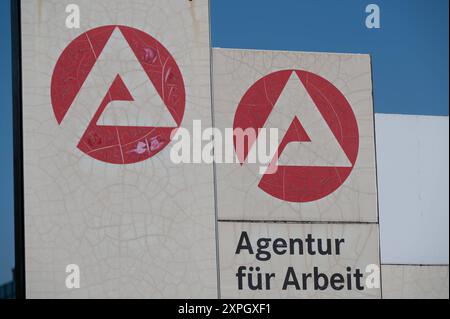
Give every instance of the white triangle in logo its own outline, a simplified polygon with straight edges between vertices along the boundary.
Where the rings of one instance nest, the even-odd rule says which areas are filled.
[[[162,99],[118,27],[116,27],[112,33],[107,43],[98,57],[91,71],[79,91],[61,124],[72,131],[78,138],[82,136],[116,77],[119,75],[132,96],[133,101],[113,101],[109,103],[97,121],[97,125],[134,126],[159,127],[174,127],[178,126]]]
[[[295,117],[297,117],[311,141],[299,142],[289,142],[279,156],[277,165],[290,166],[314,166],[351,167],[352,165],[333,133],[296,73],[293,71],[280,96],[276,102],[264,127],[269,128],[274,127],[279,129],[279,136],[284,137],[291,124]]]
[[[162,127],[178,127],[171,114],[150,80],[120,31],[117,27],[112,34],[107,44],[98,59],[96,64],[101,64],[106,68],[113,69],[113,73],[120,74],[125,85],[133,97],[134,101],[112,101],[107,106],[97,122],[98,125],[133,126]]]

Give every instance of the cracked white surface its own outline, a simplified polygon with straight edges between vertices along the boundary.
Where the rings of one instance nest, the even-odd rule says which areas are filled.
[[[78,35],[99,25],[122,24],[139,29],[153,36],[166,47],[176,60],[183,76],[186,92],[186,108],[182,126],[191,130],[192,119],[201,119],[203,127],[211,126],[208,1],[163,0],[159,1],[77,0],[81,10],[81,29],[69,30],[65,28],[65,6],[72,1],[22,1],[25,185],[26,269],[27,297],[37,298],[110,297],[176,298],[217,297],[213,183],[212,166],[200,164],[172,165],[167,148],[148,160],[124,166],[107,164],[96,160],[79,151],[74,144],[74,134],[59,127],[53,113],[50,100],[50,80],[55,63],[64,48]],[[360,139],[358,159],[352,173],[343,186],[329,196],[313,203],[293,204],[274,199],[255,186],[255,176],[238,170],[239,164],[222,166],[217,168],[219,217],[223,219],[263,219],[309,221],[362,221],[377,222],[370,67],[369,56],[278,52],[260,52],[214,49],[214,85],[216,126],[220,128],[231,127],[235,110],[243,93],[259,78],[275,70],[290,68],[302,69],[316,73],[331,81],[345,96],[352,106],[358,122]],[[351,245],[344,257],[318,260],[309,258],[274,261],[271,267],[283,267],[288,262],[300,265],[310,265],[316,262],[327,269],[342,270],[343,264],[360,265],[378,262],[378,224],[358,225],[262,224],[250,225],[253,233],[278,234],[303,233],[310,230],[317,236],[345,235]],[[231,266],[241,261],[230,256],[235,233],[244,224],[220,223],[220,248],[222,296],[236,296],[231,286],[235,281]],[[81,289],[65,289],[65,265],[77,263],[81,271]],[[374,290],[367,294],[322,294],[331,297],[379,297],[379,290]],[[288,297],[311,297],[311,292],[289,293]],[[273,292],[267,297],[280,296],[278,292]]]
[[[449,265],[438,266],[428,265],[382,265],[382,282],[383,298],[388,299],[449,299]]]
[[[276,71],[291,69],[302,70],[314,73],[329,81],[342,93],[349,103],[355,116],[359,133],[359,150],[353,170],[343,184],[328,196],[315,201],[299,203],[288,202],[269,195],[257,186],[261,177],[251,164],[217,164],[217,202],[219,221],[219,232],[221,295],[226,298],[246,297],[245,298],[376,298],[381,296],[380,289],[341,291],[325,291],[281,289],[282,282],[279,277],[270,290],[251,291],[238,289],[236,277],[237,268],[242,265],[255,267],[260,266],[263,272],[274,272],[281,277],[288,266],[292,266],[300,272],[310,272],[315,265],[330,273],[335,272],[345,273],[346,266],[364,269],[369,264],[379,265],[379,246],[373,118],[372,91],[370,60],[369,55],[334,54],[226,49],[213,49],[213,89],[215,126],[221,129],[232,127],[237,107],[245,93],[257,80]],[[274,256],[270,262],[259,262],[251,255],[235,254],[238,239],[244,229],[251,238],[301,237],[309,233],[318,238],[333,238],[341,236],[346,242],[344,254],[328,256]],[[275,119],[268,119],[274,127],[280,127],[279,123],[289,124],[294,114],[308,116],[303,121],[311,120],[313,125],[304,125],[307,134],[313,131],[316,140],[326,141],[324,130],[316,129],[319,121],[313,119],[310,108],[299,111],[299,104],[311,105],[308,95],[294,92],[287,81],[287,95],[283,91],[275,104],[279,106],[275,112]],[[319,146],[323,158],[317,158],[319,152],[311,152],[306,159],[308,163],[326,163],[337,160],[335,149],[328,144]],[[282,156],[288,156],[287,162],[296,163],[295,152],[282,152]],[[296,221],[300,223],[284,223],[287,221]],[[281,223],[264,222],[262,221],[277,221]],[[346,163],[344,157],[339,162]],[[238,222],[246,220],[253,223]],[[320,223],[301,223],[312,221]],[[360,224],[367,221],[371,224]],[[287,132],[281,131],[280,136]]]
[[[286,290],[281,289],[287,267],[292,266],[296,270],[299,280],[302,272],[308,273],[313,271],[313,267],[319,267],[319,271],[329,275],[338,272],[346,275],[346,267],[349,266],[353,269],[360,268],[363,273],[369,263],[379,265],[378,234],[378,226],[374,224],[310,224],[288,223],[252,223],[220,222],[219,227],[221,294],[223,298],[380,298],[380,288],[358,290],[354,289],[354,284],[352,290],[338,290],[329,289],[321,291],[315,291],[310,287],[306,290],[297,290],[292,287]],[[304,247],[304,255],[294,254],[275,255],[272,251],[272,258],[268,261],[259,261],[255,258],[255,254],[251,255],[245,251],[235,254],[242,231],[247,231],[250,240],[256,252],[256,240],[260,238],[305,238],[308,234],[312,234],[313,238],[334,239],[344,238],[346,242],[341,246],[339,255],[335,254],[322,256],[318,254],[314,255],[308,255]],[[260,267],[263,273],[276,273],[270,290],[261,290],[253,291],[247,288],[239,291],[237,283],[236,273],[240,265],[251,267]]]
[[[261,51],[213,48],[213,68],[214,72],[213,87],[215,126],[221,129],[232,126],[236,109],[244,93],[258,80],[264,76],[275,71],[289,69],[299,69],[317,74],[326,79],[339,89],[351,105],[357,121],[359,133],[359,150],[354,168],[342,186],[328,196],[312,202],[296,203],[283,201],[267,194],[257,186],[261,176],[247,164],[217,164],[217,173],[218,213],[219,219],[238,220],[269,220],[377,222],[377,208],[372,95],[370,60],[368,55],[312,53],[273,51]],[[286,108],[294,108],[296,104],[286,104]]]
[[[214,222],[213,174],[212,165],[172,165],[169,156],[169,147],[144,162],[127,165],[113,165],[98,161],[79,151],[73,143],[73,136],[59,127],[52,110],[50,98],[50,82],[54,66],[63,49],[78,35],[92,28],[103,25],[120,24],[137,28],[151,35],[164,45],[176,60],[183,75],[186,92],[186,110],[182,125],[189,129],[193,119],[201,119],[206,126],[211,124],[208,1],[163,0],[159,1],[129,0],[77,0],[81,14],[81,29],[69,29],[65,27],[65,6],[73,1],[44,1],[24,0],[22,4],[23,95],[25,207],[26,280],[27,298],[57,297],[62,298],[83,297],[96,298],[102,297],[182,298],[217,297]],[[69,290],[65,286],[65,266],[74,263],[80,265],[81,288]]]

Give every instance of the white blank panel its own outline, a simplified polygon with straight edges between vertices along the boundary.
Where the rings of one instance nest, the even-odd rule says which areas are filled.
[[[448,264],[449,258],[449,138],[449,127],[448,117],[376,114],[375,119],[378,173],[379,207],[381,245],[381,263],[393,263]]]

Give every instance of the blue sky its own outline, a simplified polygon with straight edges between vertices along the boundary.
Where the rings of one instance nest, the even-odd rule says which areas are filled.
[[[283,0],[279,1],[267,0],[231,0],[223,1],[211,0],[212,45],[217,47],[279,50],[366,53],[372,54],[374,84],[375,111],[379,113],[423,114],[432,115],[448,115],[449,55],[448,43],[449,31],[449,23],[448,16],[449,0],[369,0],[365,1],[357,0]],[[381,11],[381,29],[366,29],[365,24],[365,6],[371,3],[377,3]]]
[[[370,0],[278,0],[211,0],[211,13],[212,45],[216,47],[281,50],[368,53],[372,54],[374,86],[375,111],[379,113],[421,114],[428,115],[448,115],[449,109],[448,85],[449,53],[449,22],[448,18],[449,4],[448,0]],[[12,166],[11,91],[10,54],[10,31],[9,0],[0,0],[0,40],[1,44],[0,57],[1,68],[0,79],[0,142],[2,146],[0,174],[0,283],[10,279],[10,269],[13,264]],[[376,3],[381,8],[381,29],[366,29],[365,24],[365,6],[370,3]]]

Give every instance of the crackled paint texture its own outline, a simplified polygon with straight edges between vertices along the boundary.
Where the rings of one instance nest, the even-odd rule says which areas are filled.
[[[444,265],[440,266],[436,265],[382,265],[382,276],[383,298],[390,299],[449,299],[449,265]]]
[[[216,265],[213,169],[211,165],[173,165],[169,158],[170,147],[160,147],[168,138],[139,141],[132,148],[135,163],[126,165],[109,164],[124,162],[117,150],[100,161],[88,155],[89,151],[78,144],[82,135],[76,121],[60,126],[61,118],[52,108],[51,91],[52,76],[58,59],[65,48],[80,35],[99,26],[122,25],[137,29],[155,38],[173,56],[182,76],[185,93],[184,117],[176,116],[175,123],[191,130],[192,119],[200,119],[204,128],[211,125],[210,66],[208,4],[206,0],[121,1],[117,0],[76,1],[81,10],[81,29],[65,28],[65,6],[73,1],[51,0],[22,0],[23,95],[25,172],[26,288],[28,298],[75,298],[159,298],[218,297]],[[229,221],[219,222],[221,297],[268,297],[299,298],[335,297],[380,298],[380,289],[347,292],[281,291],[278,286],[266,293],[237,290],[235,272],[238,265],[260,265],[265,270],[278,272],[290,265],[305,271],[316,265],[328,272],[344,272],[345,265],[362,268],[371,263],[379,264],[377,203],[370,57],[365,55],[286,52],[213,49],[214,113],[216,128],[232,127],[239,102],[250,87],[266,75],[282,70],[296,70],[311,72],[327,80],[340,91],[351,107],[357,123],[358,135],[358,155],[349,158],[353,167],[339,188],[326,196],[310,201],[284,201],[257,187],[261,177],[250,164],[217,164],[217,203],[219,220],[252,220],[252,223]],[[270,263],[258,262],[251,256],[235,255],[237,240],[243,229],[252,237],[301,237],[308,233],[321,238],[346,237],[345,252],[339,256],[274,256]],[[448,266],[382,265],[383,298],[448,298]],[[81,288],[69,290],[65,287],[66,265],[77,263],[81,271]],[[139,89],[138,84],[123,90],[128,73],[114,82],[118,96],[112,94],[108,102],[130,100],[130,91]],[[87,111],[93,98],[105,97],[104,84],[100,81],[82,101]],[[98,125],[125,120],[125,125],[133,126],[137,122],[112,111],[108,119],[98,118]],[[154,64],[156,54],[148,48],[143,48],[141,59]],[[302,120],[295,124],[297,140],[308,141],[308,132],[301,132]],[[83,121],[92,119],[81,110],[76,119]],[[87,140],[97,145],[101,139],[95,135]],[[153,82],[159,95],[163,87]],[[286,103],[290,112],[297,103]],[[306,159],[314,163],[320,158],[314,156]],[[85,75],[89,71],[81,66],[78,70]],[[103,67],[103,75],[114,70]],[[335,155],[325,147],[331,158]],[[82,83],[83,75],[75,78]],[[288,114],[281,109],[280,116]],[[158,98],[154,91],[151,99]],[[156,152],[146,154],[150,148]]]
[[[344,273],[347,266],[364,270],[368,264],[379,265],[379,245],[371,73],[369,55],[312,53],[226,49],[213,49],[213,93],[215,126],[221,129],[229,127],[234,123],[234,127],[279,128],[279,142],[285,135],[290,144],[302,144],[289,153],[285,151],[286,141],[281,142],[279,162],[285,167],[277,174],[262,177],[259,173],[259,164],[250,164],[242,160],[235,164],[216,164],[217,202],[219,225],[219,252],[221,293],[222,297],[273,298],[381,298],[380,289],[334,291],[330,289],[324,291],[284,289],[279,277],[270,290],[238,289],[236,277],[237,268],[241,265],[259,267],[265,272],[275,272],[282,276],[287,267],[291,266],[302,272],[310,272],[315,265],[329,273],[339,272]],[[338,256],[274,256],[270,262],[258,262],[253,256],[234,253],[242,230],[247,231],[250,238],[303,237],[308,233],[317,238],[345,238],[346,243],[344,253]],[[317,142],[329,141],[332,133],[339,144],[336,149],[330,142],[315,148],[308,145],[308,141]],[[299,159],[303,155],[301,168],[292,167]],[[317,106],[324,121],[312,111]],[[338,156],[337,151],[343,151],[342,156]]]
[[[224,298],[357,298],[380,298],[380,289],[375,288],[371,289],[357,290],[354,283],[351,290],[344,289],[340,290],[334,290],[329,287],[325,290],[314,290],[310,280],[307,290],[297,290],[292,286],[285,290],[282,289],[283,281],[288,267],[293,267],[297,273],[298,279],[302,279],[300,273],[308,273],[313,272],[313,267],[318,267],[320,272],[330,275],[337,272],[345,275],[348,265],[353,269],[359,268],[363,274],[368,264],[379,264],[378,235],[378,226],[374,224],[316,224],[286,223],[265,223],[255,222],[249,223],[221,222],[219,229],[221,284],[221,293]],[[325,238],[337,239],[344,238],[345,242],[341,245],[340,254],[324,255],[308,255],[304,247],[304,255],[294,254],[275,255],[272,250],[272,258],[268,261],[258,261],[255,256],[247,253],[246,251],[235,254],[239,239],[242,231],[246,231],[256,252],[256,240],[260,238],[282,238],[286,240],[290,238],[305,238],[308,234],[312,234],[313,238],[327,239]],[[242,265],[249,267],[260,267],[262,273],[276,273],[275,277],[272,282],[270,290],[251,290],[245,287],[239,291],[236,276],[237,268]]]
[[[165,148],[149,159],[129,165],[109,164],[90,157],[77,148],[78,138],[75,125],[60,128],[53,112],[50,94],[52,73],[58,58],[71,41],[84,32],[102,25],[123,25],[138,29],[157,39],[174,58],[182,74],[186,93],[185,112],[182,125],[189,130],[193,119],[201,119],[205,125],[211,126],[210,93],[209,19],[207,1],[167,0],[155,1],[77,0],[81,14],[81,29],[69,29],[65,28],[65,6],[73,1],[50,0],[46,1],[23,0],[22,5],[23,95],[25,206],[26,281],[27,297],[36,298],[52,297],[65,298],[82,297],[105,298],[217,297],[214,223],[213,172],[211,165],[173,165],[169,158],[169,148]],[[65,286],[66,264],[79,264],[81,276],[81,288],[69,290]],[[97,92],[93,86],[93,95],[107,92]]]
[[[296,182],[305,185],[305,193],[317,190],[309,186],[313,184],[321,187],[338,179],[337,184],[343,184],[327,196],[306,196],[315,200],[303,202],[294,196],[294,200],[287,201],[273,196],[260,188],[261,178],[256,164],[217,164],[217,202],[219,219],[238,220],[264,220],[377,222],[377,204],[371,76],[370,57],[366,55],[311,53],[222,49],[213,49],[214,86],[213,90],[215,126],[221,129],[228,127],[235,121],[235,113],[241,100],[251,86],[260,79],[276,71],[285,70],[300,70],[313,73],[331,83],[343,96],[350,105],[356,119],[359,136],[355,136],[355,130],[346,130],[344,126],[351,122],[352,117],[334,116],[335,123],[327,122],[334,134],[350,132],[350,136],[341,135],[340,143],[345,146],[345,138],[349,138],[351,147],[344,150],[349,160],[355,159],[352,147],[357,145],[357,157],[350,175],[347,177],[336,168],[336,173],[328,173],[316,181],[317,173],[296,176]],[[289,90],[285,103],[277,108],[276,116],[283,120],[268,121],[268,125],[286,120],[293,121],[291,115],[303,104],[310,103],[308,93],[296,98],[288,82],[284,90]],[[336,158],[335,148],[328,144],[320,147],[322,154],[308,158],[312,165],[320,165],[316,159],[332,160]],[[265,178],[265,187],[288,189],[294,187],[292,182],[279,183],[280,178]],[[269,107],[276,108],[278,87],[266,89]],[[252,111],[264,118],[266,109],[263,103]],[[316,135],[316,142],[325,138],[325,130],[317,130]],[[340,112],[343,107],[336,105],[326,106],[333,111]],[[295,162],[297,154],[301,155],[305,152],[296,152],[287,159]],[[280,140],[286,133],[288,127],[280,127]],[[317,97],[321,95],[320,89],[316,97],[308,91],[316,104],[320,103]],[[258,116],[248,115],[248,122],[253,123]],[[308,78],[302,79],[308,89]],[[313,130],[318,121],[314,122],[310,126]],[[297,118],[301,123],[308,118]],[[302,186],[293,192],[302,192]],[[305,141],[306,136],[296,139]],[[328,103],[326,94],[324,104]],[[339,122],[344,118],[346,123]],[[284,156],[282,151],[280,159]]]

